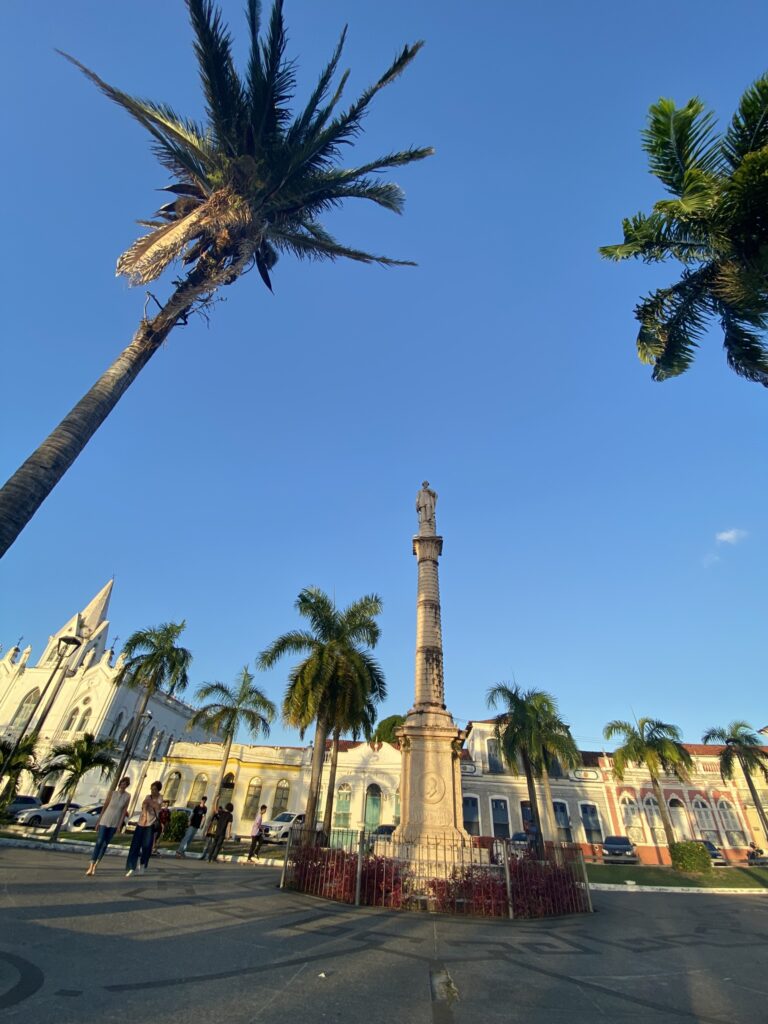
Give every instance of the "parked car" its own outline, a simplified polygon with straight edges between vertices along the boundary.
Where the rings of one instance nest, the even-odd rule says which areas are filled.
[[[383,838],[391,838],[397,827],[395,824],[384,824],[376,827],[371,834],[372,837]]]
[[[710,840],[696,840],[699,842],[706,848],[711,858],[713,864],[718,865],[727,865],[727,860],[722,851]]]
[[[65,824],[66,829],[77,830],[95,829],[102,811],[102,804],[78,809],[70,813]]]
[[[59,817],[66,806],[66,802],[58,802],[56,803],[33,807],[23,811],[16,816],[16,820],[17,824],[25,824],[31,827],[48,826],[53,825],[58,821]],[[79,810],[80,805],[74,803],[69,805],[71,810]]]
[[[608,836],[603,840],[602,849],[603,862],[615,861],[625,863],[637,863],[639,859],[636,850],[635,846],[627,836]]]
[[[31,796],[16,796],[5,809],[4,816],[13,821],[17,819],[18,815],[28,810],[37,808],[41,806],[41,802],[39,798]]]
[[[292,828],[303,826],[305,819],[305,815],[286,811],[279,814],[273,819],[262,823],[262,834],[265,843],[282,843],[287,841]]]

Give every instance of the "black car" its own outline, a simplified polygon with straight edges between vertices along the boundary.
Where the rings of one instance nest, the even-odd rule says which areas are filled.
[[[726,865],[727,861],[722,851],[710,840],[698,840],[705,848],[709,854],[713,864],[722,865]]]
[[[370,834],[374,837],[383,837],[388,838],[392,836],[397,826],[394,824],[385,824],[377,826],[375,830]]]
[[[614,861],[625,863],[637,863],[639,858],[636,852],[636,847],[627,836],[608,836],[603,840],[602,849],[603,862]]]

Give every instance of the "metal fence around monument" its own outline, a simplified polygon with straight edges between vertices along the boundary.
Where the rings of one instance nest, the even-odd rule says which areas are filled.
[[[286,850],[281,887],[346,904],[402,910],[497,918],[537,918],[591,912],[592,907],[583,855],[579,845],[566,843],[545,843],[542,850],[506,839],[473,836],[470,842],[426,841],[409,845],[371,831],[334,829],[329,835],[316,830],[293,830]]]

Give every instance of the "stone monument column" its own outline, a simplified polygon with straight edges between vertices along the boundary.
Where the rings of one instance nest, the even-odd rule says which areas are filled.
[[[415,702],[398,732],[402,755],[401,788],[401,822],[393,837],[395,841],[417,844],[439,840],[468,841],[469,837],[462,827],[462,805],[459,755],[466,733],[457,728],[445,704],[438,564],[444,542],[436,530],[436,493],[425,480],[417,496],[418,533],[413,539],[413,552],[417,559],[418,574],[415,675]]]

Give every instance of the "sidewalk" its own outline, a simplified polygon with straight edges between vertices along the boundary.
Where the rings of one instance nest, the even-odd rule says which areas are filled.
[[[92,850],[95,840],[90,842],[68,839],[61,839],[54,843],[38,839],[28,838],[22,838],[16,839],[0,837],[0,847],[10,847],[49,851],[57,853],[79,853],[86,854]],[[272,867],[283,867],[283,858],[262,857],[249,863]],[[248,863],[246,855],[220,854],[218,858],[218,862],[239,863]],[[122,845],[108,848],[105,855],[110,856],[127,856],[127,847]],[[175,850],[169,849],[160,849],[152,856],[157,856],[175,859]],[[182,859],[193,861],[203,859],[197,854],[191,854]]]

